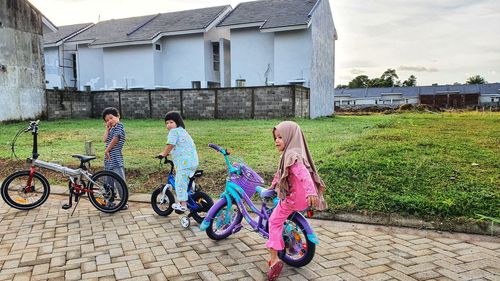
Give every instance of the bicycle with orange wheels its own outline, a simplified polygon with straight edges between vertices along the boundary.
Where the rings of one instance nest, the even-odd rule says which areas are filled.
[[[37,171],[37,168],[43,168],[61,173],[68,178],[69,202],[61,207],[68,210],[73,204],[73,197],[76,204],[73,213],[77,206],[80,198],[86,194],[89,200],[94,207],[100,211],[107,213],[113,213],[119,210],[127,203],[128,197],[128,190],[125,181],[116,173],[109,171],[100,171],[93,174],[89,171],[91,161],[97,158],[94,156],[71,155],[80,160],[80,165],[78,169],[69,168],[58,164],[42,161],[38,159],[38,146],[37,142],[39,121],[30,121],[28,128],[22,128],[16,135],[12,143],[12,151],[15,156],[15,144],[18,137],[22,134],[27,132],[31,132],[33,136],[33,144],[32,157],[27,160],[31,166],[29,170],[18,171],[8,176],[1,185],[1,195],[4,201],[11,207],[21,210],[29,210],[40,206],[47,200],[50,193],[50,186],[48,181],[41,173]]]

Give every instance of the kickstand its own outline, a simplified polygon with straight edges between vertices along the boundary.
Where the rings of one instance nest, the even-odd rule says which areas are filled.
[[[79,203],[79,200],[78,199],[74,201],[76,201],[75,207],[74,207],[72,212],[71,215],[72,217]]]

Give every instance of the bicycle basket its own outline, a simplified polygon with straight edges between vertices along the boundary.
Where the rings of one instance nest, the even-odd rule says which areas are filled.
[[[241,172],[240,176],[236,174],[231,174],[230,181],[240,186],[245,191],[246,195],[250,198],[255,194],[257,186],[261,186],[264,184],[264,180],[253,170],[249,167],[242,161],[240,161],[232,164],[234,168],[239,168]]]

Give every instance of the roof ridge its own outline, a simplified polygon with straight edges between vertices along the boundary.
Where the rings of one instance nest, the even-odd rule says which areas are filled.
[[[133,28],[132,29],[130,32],[126,33],[127,36],[129,36],[141,28],[149,23],[160,15],[162,13],[157,13],[159,14],[154,15],[149,19],[148,19],[142,23],[137,26]]]

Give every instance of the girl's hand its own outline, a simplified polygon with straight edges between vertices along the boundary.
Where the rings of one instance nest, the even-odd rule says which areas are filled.
[[[318,196],[313,195],[309,195],[308,197],[307,195],[307,199],[308,205],[312,207],[316,207],[318,203]]]
[[[105,151],[105,157],[107,160],[111,160],[110,153],[109,151]]]

